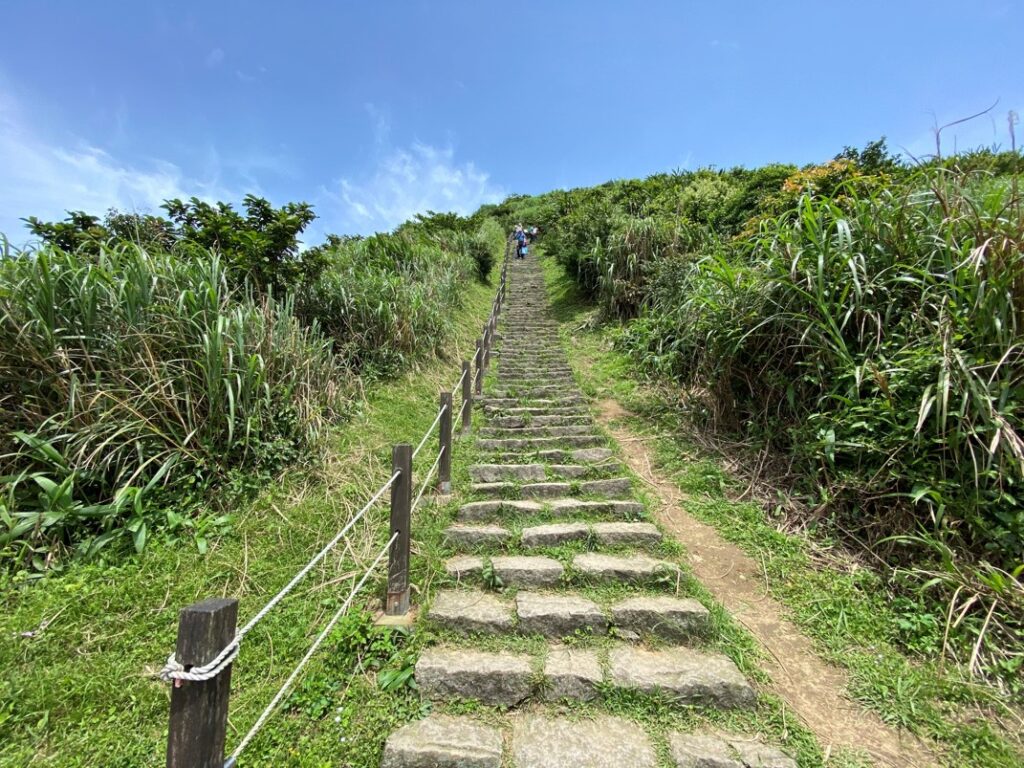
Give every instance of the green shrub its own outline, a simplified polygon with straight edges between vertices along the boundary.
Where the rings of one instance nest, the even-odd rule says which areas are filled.
[[[500,262],[504,255],[506,237],[500,225],[492,218],[486,218],[468,240],[467,245],[469,253],[475,264],[477,278],[482,282],[486,282],[495,264]]]
[[[129,538],[141,549],[158,510],[228,481],[239,469],[275,470],[307,449],[341,404],[336,356],[316,327],[303,327],[292,314],[291,302],[232,289],[220,258],[208,254],[183,260],[172,254],[125,245],[70,253],[51,246],[0,263],[0,432],[6,442],[0,458],[0,554],[10,563],[43,566],[70,549],[86,556]]]
[[[453,310],[461,304],[464,286],[480,272],[462,242],[464,235],[449,232],[443,239],[450,247],[444,248],[437,244],[437,238],[408,228],[405,232],[337,242],[323,253],[327,264],[317,280],[299,291],[297,307],[300,316],[307,322],[315,322],[334,340],[336,353],[353,372],[378,375],[393,373],[411,357],[436,351],[450,325]]]
[[[884,516],[883,533],[893,530],[894,510],[905,509],[903,527],[920,521],[1011,566],[1024,559],[1024,516],[1017,490],[1024,479],[1021,324],[1024,311],[1024,221],[1007,179],[931,171],[905,187],[878,189],[846,186],[833,197],[804,195],[797,209],[766,225],[758,239],[700,259],[683,268],[669,260],[659,265],[650,312],[626,336],[630,351],[647,366],[711,395],[714,415],[730,425],[744,424],[794,454],[835,511],[844,511],[844,524],[870,530]]]

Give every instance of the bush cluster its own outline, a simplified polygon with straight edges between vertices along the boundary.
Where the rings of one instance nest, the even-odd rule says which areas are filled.
[[[168,218],[109,212],[103,220],[77,211],[61,222],[27,221],[43,246],[0,260],[0,559],[10,568],[40,572],[60,565],[68,554],[84,558],[142,548],[155,529],[191,534],[203,548],[209,528],[224,521],[216,513],[287,465],[315,453],[325,427],[347,411],[358,378],[392,375],[410,360],[437,352],[472,280],[486,280],[505,240],[496,221],[434,213],[402,226],[398,232],[367,237],[329,237],[324,246],[303,250],[297,238],[314,216],[302,202],[278,208],[250,195],[241,214],[225,203],[167,201]]]
[[[925,587],[944,587],[960,618],[952,635],[971,627],[965,656],[1001,646],[993,657],[1006,673],[1024,661],[1019,649],[1024,630],[1024,347],[1024,206],[1018,189],[1024,164],[1019,154],[980,151],[912,167],[899,162],[877,141],[818,166],[696,171],[507,201],[511,218],[528,208],[541,222],[548,248],[610,320],[625,320],[618,342],[644,372],[677,389],[690,417],[790,457],[793,474],[819,524],[877,546],[894,565],[912,563]]]

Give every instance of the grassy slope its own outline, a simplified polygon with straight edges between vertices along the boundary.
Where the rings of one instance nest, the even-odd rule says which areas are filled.
[[[322,479],[299,470],[238,514],[233,532],[212,544],[206,557],[182,545],[155,541],[141,557],[118,567],[85,566],[18,592],[3,584],[0,610],[0,765],[116,766],[162,765],[170,690],[153,676],[173,647],[178,608],[215,594],[241,598],[240,621],[245,621],[302,566],[387,477],[392,442],[416,442],[435,416],[438,390],[459,378],[458,360],[472,356],[473,341],[489,310],[493,287],[474,285],[459,316],[450,360],[434,362],[398,380],[374,387],[356,418],[336,430]],[[353,758],[346,745],[356,741],[375,751],[384,737],[376,714],[389,719],[409,717],[419,705],[416,695],[394,695],[379,713],[370,701],[357,709],[357,722],[333,722],[325,707],[337,698],[357,655],[401,669],[405,659],[402,633],[380,633],[366,648],[366,624],[355,616],[310,665],[298,694],[288,703],[291,715],[277,716],[246,753],[246,763],[326,765]],[[386,499],[353,532],[351,549],[315,570],[303,586],[247,637],[234,673],[229,747],[244,733],[349,589],[353,578],[387,539]],[[379,603],[382,579],[367,587],[365,604],[374,609]],[[354,697],[368,680],[358,676],[345,682]]]
[[[790,610],[791,617],[814,641],[824,657],[850,671],[854,697],[880,714],[885,721],[933,738],[948,755],[949,766],[997,768],[1020,764],[1020,722],[994,692],[960,679],[955,670],[903,654],[893,643],[894,628],[909,617],[892,609],[880,576],[861,567],[843,571],[815,566],[813,552],[830,544],[781,533],[768,521],[759,505],[729,500],[737,482],[722,471],[721,462],[687,439],[665,394],[645,386],[632,376],[628,359],[612,348],[613,329],[586,330],[581,327],[593,310],[579,295],[573,282],[551,258],[546,260],[546,273],[559,319],[574,338],[570,347],[588,395],[615,398],[634,413],[629,426],[637,432],[654,438],[658,468],[694,501],[686,507],[691,514],[716,527],[721,534],[764,563],[771,593]]]

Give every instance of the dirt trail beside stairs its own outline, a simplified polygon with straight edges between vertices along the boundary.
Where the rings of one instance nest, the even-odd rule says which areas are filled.
[[[824,662],[816,653],[811,642],[795,625],[784,617],[784,607],[766,594],[763,572],[757,562],[720,536],[713,527],[697,520],[683,510],[686,498],[670,480],[652,470],[651,454],[643,439],[617,421],[626,413],[615,401],[606,400],[597,404],[598,418],[622,448],[626,464],[649,485],[661,504],[654,516],[687,547],[689,562],[697,578],[704,583],[726,610],[747,628],[768,652],[763,667],[772,679],[771,690],[785,700],[819,739],[825,751],[841,747],[864,750],[878,765],[896,768],[920,768],[939,765],[934,754],[921,741],[886,725],[878,716],[845,696],[848,679],[844,671]]]

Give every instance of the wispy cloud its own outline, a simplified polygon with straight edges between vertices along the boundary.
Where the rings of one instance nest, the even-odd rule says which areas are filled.
[[[468,214],[484,203],[499,202],[505,195],[504,190],[490,180],[489,174],[467,161],[459,162],[452,146],[439,147],[415,141],[410,147],[391,149],[384,154],[372,173],[361,179],[345,177],[338,179],[330,189],[324,188],[323,194],[327,202],[319,207],[324,221],[319,226],[326,231],[349,234],[366,233],[389,230],[418,213],[432,211]]]
[[[0,186],[0,233],[6,234],[13,244],[20,246],[30,240],[21,218],[34,215],[44,219],[62,219],[66,210],[82,210],[99,215],[112,207],[127,211],[155,212],[164,200],[174,197],[198,196],[205,199],[232,199],[232,195],[215,180],[211,182],[188,178],[178,165],[164,160],[153,159],[141,166],[120,160],[101,148],[78,138],[62,144],[47,142],[10,96],[0,92],[0,166],[3,170],[3,182]]]
[[[205,58],[205,65],[209,68],[215,68],[219,66],[224,62],[226,55],[222,49],[218,47],[211,50]]]
[[[254,83],[260,80],[260,77],[267,72],[266,66],[259,66],[255,72],[256,73],[247,72],[237,68],[235,71],[236,78],[241,82],[246,83]]]

